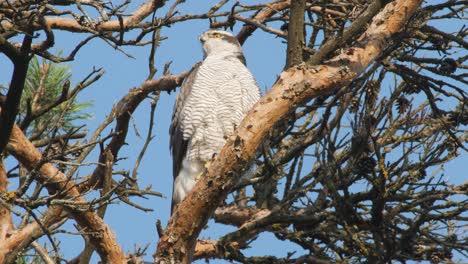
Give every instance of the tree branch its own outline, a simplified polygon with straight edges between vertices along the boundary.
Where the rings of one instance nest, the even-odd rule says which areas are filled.
[[[4,53],[12,62],[16,61],[20,55],[19,51],[10,43],[4,38],[5,37],[0,36],[0,52]]]
[[[24,36],[23,43],[20,50],[13,60],[14,68],[5,103],[2,107],[0,118],[0,153],[2,153],[7,143],[19,109],[18,108],[23,90],[27,72],[30,58],[29,53],[32,41],[32,32],[30,32]],[[7,43],[2,41],[4,43],[0,43],[0,46],[10,46]]]
[[[57,206],[51,206],[43,215],[40,220],[42,224],[42,226],[36,221],[34,221],[17,230],[13,233],[5,240],[0,240],[0,263],[10,263],[16,260],[17,255],[34,241],[43,235],[46,230],[41,227],[45,227],[47,228],[63,219],[63,207]]]
[[[50,194],[60,193],[60,196],[71,196],[75,202],[82,203],[86,201],[77,189],[74,182],[68,178],[51,164],[42,162],[42,155],[25,136],[18,126],[14,125],[7,148],[8,151],[29,170],[38,170],[36,180],[45,186],[48,190]],[[66,208],[79,225],[89,233],[89,238],[95,247],[102,259],[106,263],[126,263],[126,258],[121,248],[119,247],[113,232],[96,213],[89,211],[83,211],[70,208]]]
[[[181,84],[188,72],[185,72],[178,75],[165,75],[158,79],[150,80],[145,81],[140,87],[134,88],[120,100],[118,104],[113,108],[111,113],[107,119],[101,125],[103,130],[104,125],[110,124],[113,120],[116,120],[115,130],[115,136],[112,137],[111,142],[107,145],[105,150],[101,154],[99,160],[100,164],[104,164],[106,159],[106,152],[110,151],[115,158],[117,158],[119,150],[125,143],[125,139],[127,135],[129,122],[131,115],[136,109],[139,104],[152,92],[161,91],[169,91],[173,90]],[[88,190],[90,186],[100,186],[100,182],[105,166],[99,166],[93,171],[92,175],[79,184],[78,189],[81,192]],[[84,151],[77,162],[82,162],[92,149],[92,146]],[[93,135],[92,140],[96,140],[101,131],[99,127],[98,132]],[[71,175],[76,171],[77,167],[70,169],[68,174]]]
[[[303,51],[302,49],[305,43],[304,42],[304,12],[306,5],[306,0],[298,0],[296,1],[292,1],[290,12],[290,16],[288,30],[288,37],[287,54],[285,69],[287,69],[295,65],[300,64],[303,60]]]
[[[299,66],[293,67],[282,73],[272,88],[254,107],[244,119],[235,134],[228,138],[227,142],[216,158],[208,168],[206,175],[202,176],[194,188],[182,202],[174,213],[162,237],[159,241],[155,259],[156,263],[190,263],[198,235],[220,202],[224,200],[229,192],[236,183],[262,143],[276,124],[299,106],[318,96],[330,94],[355,79],[376,59],[380,56],[389,43],[391,36],[401,30],[407,21],[423,0],[398,0],[390,3],[374,18],[371,25],[357,41],[355,47],[347,49],[324,65],[316,66]]]
[[[285,1],[281,1],[274,3],[270,4],[266,7],[262,9],[259,13],[254,16],[253,19],[259,23],[263,23],[264,21],[278,12],[290,6],[290,2],[291,1],[287,0]],[[253,34],[253,32],[258,28],[254,25],[250,24],[245,24],[242,28],[236,37],[237,37],[241,45],[245,42],[248,37]]]
[[[153,12],[164,5],[167,0],[150,0],[142,4],[131,14],[120,21],[117,19],[101,23],[96,26],[95,30],[104,32],[107,31],[119,32],[122,30],[126,31],[133,28],[137,27],[140,22]],[[35,23],[34,25],[35,29],[39,29],[43,28],[63,30],[65,31],[72,32],[89,33],[90,29],[87,27],[82,25],[75,18],[55,17],[46,17],[41,24]],[[6,20],[2,26],[4,30],[11,30],[15,26]],[[23,15],[29,15],[27,11]]]
[[[341,47],[348,41],[359,33],[364,31],[368,22],[379,12],[384,5],[385,0],[376,0],[371,3],[368,7],[349,27],[344,30],[342,34],[333,38],[331,38],[325,43],[321,47],[321,48],[308,59],[307,63],[311,65],[316,65],[320,63],[332,52]]]
[[[5,240],[11,228],[12,219],[11,218],[10,212],[7,208],[0,204],[0,241]],[[0,195],[7,195],[8,189],[8,182],[7,175],[3,158],[3,155],[0,154]],[[1,261],[1,256],[0,259]]]
[[[116,113],[128,114],[134,111],[141,102],[149,93],[157,91],[171,91],[177,87],[188,73],[188,71],[177,75],[166,75],[158,79],[145,81],[139,88],[133,90],[120,101],[110,114],[109,123],[117,116],[122,115]],[[0,261],[2,256],[6,256],[14,255],[19,252],[37,238],[45,233],[36,222],[32,222],[21,229],[4,241],[0,241],[0,256]],[[59,206],[50,206],[42,219],[43,226],[48,227],[62,220],[69,215],[64,212],[63,207]],[[77,184],[76,187],[80,192],[86,192],[99,181],[100,173],[104,173],[105,166],[98,166],[92,176]],[[118,143],[112,143],[107,146],[107,151],[102,152],[106,154],[109,150],[116,155],[121,146],[124,144],[125,140],[117,140]],[[91,138],[91,142],[96,141],[105,125],[95,133]],[[87,151],[91,151],[91,147],[84,150],[83,157],[87,156]],[[42,141],[34,142],[40,145],[45,144]],[[123,124],[118,124],[117,127],[123,127]],[[121,105],[126,105],[126,108],[122,108]],[[103,124],[107,124],[106,120]],[[61,139],[61,136],[56,137]],[[128,126],[128,122],[125,124]],[[80,159],[78,162],[82,162]]]

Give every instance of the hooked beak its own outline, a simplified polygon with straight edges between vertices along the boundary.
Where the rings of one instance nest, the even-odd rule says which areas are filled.
[[[203,43],[207,40],[206,39],[204,35],[200,35],[199,37],[199,41]]]

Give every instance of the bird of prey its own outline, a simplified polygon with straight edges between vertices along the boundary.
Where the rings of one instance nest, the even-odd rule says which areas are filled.
[[[250,109],[260,99],[260,93],[257,83],[246,65],[242,49],[237,39],[229,32],[218,30],[208,30],[200,35],[199,39],[202,43],[204,54],[204,60],[193,68],[182,84],[180,93],[178,94],[175,102],[170,130],[170,147],[173,159],[173,169],[174,183],[172,201],[172,211],[178,203],[180,203],[191,190],[200,176],[204,171],[207,164],[221,149],[225,144],[227,137],[231,135]]]

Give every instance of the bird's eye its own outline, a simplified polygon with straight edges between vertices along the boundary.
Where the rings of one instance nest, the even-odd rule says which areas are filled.
[[[215,38],[221,38],[221,34],[219,33],[214,33],[212,36]]]

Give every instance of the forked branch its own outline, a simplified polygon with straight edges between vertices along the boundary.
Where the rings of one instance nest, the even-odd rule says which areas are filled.
[[[356,78],[375,60],[379,57],[388,46],[392,36],[403,28],[410,17],[421,4],[422,0],[415,0],[411,1],[399,0],[390,3],[378,14],[374,18],[370,26],[357,41],[355,47],[344,50],[341,54],[333,58],[323,65],[316,66],[300,65],[284,71],[268,93],[258,102],[243,121],[234,135],[228,139],[226,144],[208,169],[207,173],[199,180],[194,189],[179,206],[173,215],[162,237],[159,241],[155,259],[156,263],[190,263],[193,250],[195,246],[197,237],[220,202],[225,199],[227,195],[236,183],[262,143],[266,138],[273,126],[297,108],[315,97],[332,93]]]

